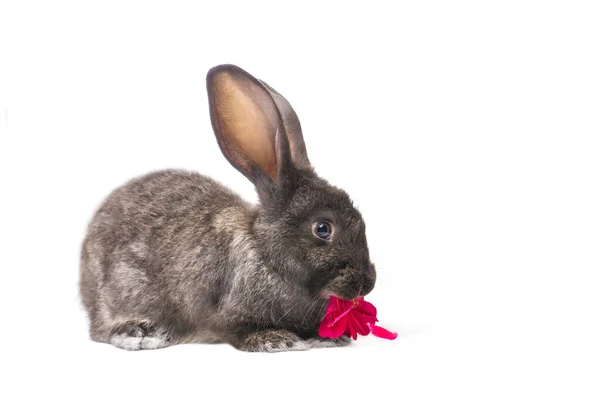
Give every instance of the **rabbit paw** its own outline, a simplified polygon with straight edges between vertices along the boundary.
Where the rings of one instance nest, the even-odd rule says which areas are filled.
[[[240,344],[236,345],[236,348],[240,350],[252,352],[268,352],[297,351],[306,350],[311,347],[309,343],[296,335],[286,330],[269,330],[263,331],[255,332],[245,337]]]
[[[110,338],[110,344],[122,349],[136,351],[136,350],[155,349],[166,347],[171,344],[171,339],[166,333],[158,331],[155,327],[144,321],[127,321],[113,328]]]
[[[342,337],[336,338],[324,338],[318,337],[307,340],[311,347],[314,348],[339,347],[346,346],[350,344],[352,340],[348,337],[344,335],[340,336]]]

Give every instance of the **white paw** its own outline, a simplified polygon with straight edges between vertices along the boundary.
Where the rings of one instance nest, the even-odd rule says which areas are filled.
[[[273,342],[269,341],[265,342],[261,351],[268,352],[298,351],[308,350],[311,346],[307,341],[301,340],[291,342]]]
[[[139,350],[141,347],[141,342],[144,337],[133,337],[126,334],[120,334],[116,335],[112,335],[110,339],[110,343],[115,346],[127,350]]]
[[[165,339],[161,337],[157,336],[152,336],[138,337],[130,336],[126,334],[119,334],[111,336],[110,343],[115,346],[126,350],[135,351],[143,349],[156,349],[165,347],[169,345],[169,342]]]
[[[170,344],[167,340],[162,337],[158,336],[146,336],[148,337],[143,337],[141,343],[141,349],[155,349],[167,347]]]

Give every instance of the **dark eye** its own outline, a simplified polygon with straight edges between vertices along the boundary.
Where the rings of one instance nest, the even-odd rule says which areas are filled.
[[[331,239],[332,231],[332,227],[330,223],[326,222],[317,222],[313,224],[313,234],[317,237],[324,240],[329,240]]]

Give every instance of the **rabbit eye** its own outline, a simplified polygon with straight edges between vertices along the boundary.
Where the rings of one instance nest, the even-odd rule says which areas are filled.
[[[313,224],[313,226],[312,231],[315,236],[321,239],[325,240],[329,240],[331,239],[332,231],[333,230],[331,224],[327,222],[317,222]]]

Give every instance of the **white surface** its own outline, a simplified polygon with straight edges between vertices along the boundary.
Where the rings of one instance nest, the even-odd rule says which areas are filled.
[[[50,2],[4,1],[0,3],[0,151],[1,171],[0,206],[1,396],[220,396],[225,392],[269,396],[468,397],[599,396],[600,148],[600,13],[596,2],[521,1],[483,2],[407,1],[393,7],[375,2],[328,4],[267,5],[256,1],[235,4],[224,1],[151,4],[147,2]],[[379,281],[369,299],[379,307],[381,324],[401,333],[394,343],[365,337],[352,347],[267,355],[244,354],[226,346],[185,345],[156,351],[131,353],[88,341],[77,294],[79,244],[94,208],[115,186],[140,173],[167,167],[183,167],[205,172],[253,200],[253,187],[222,158],[210,128],[203,80],[208,67],[227,62],[238,64],[285,94],[300,115],[311,160],[320,174],[349,192],[365,216],[372,257],[378,267]]]

